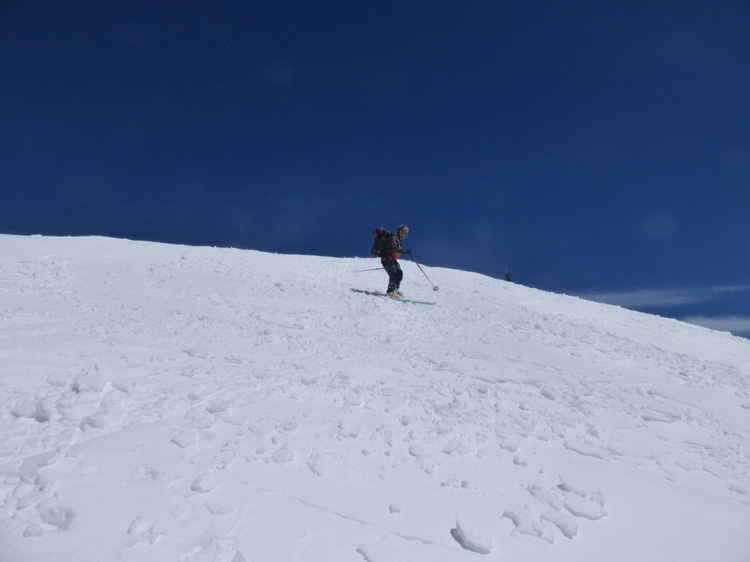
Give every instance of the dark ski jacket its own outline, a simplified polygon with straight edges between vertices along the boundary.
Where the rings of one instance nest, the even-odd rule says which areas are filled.
[[[386,240],[383,246],[383,250],[381,260],[383,263],[397,260],[403,252],[400,237],[399,239],[398,233],[394,233]]]

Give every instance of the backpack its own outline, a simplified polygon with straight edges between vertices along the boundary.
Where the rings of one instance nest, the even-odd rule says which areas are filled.
[[[383,254],[383,247],[386,241],[393,234],[381,226],[373,231],[374,242],[370,252],[370,256],[374,256],[381,257]]]

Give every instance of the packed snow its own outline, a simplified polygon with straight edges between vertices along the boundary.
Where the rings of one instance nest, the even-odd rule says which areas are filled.
[[[431,281],[412,263],[404,261],[406,296],[438,302],[433,306],[397,302],[373,293],[385,290],[388,278],[373,259],[300,256],[107,239],[0,236],[0,562],[321,562],[600,561],[748,562],[750,553],[750,341],[684,323],[537,290],[476,274],[421,265]]]

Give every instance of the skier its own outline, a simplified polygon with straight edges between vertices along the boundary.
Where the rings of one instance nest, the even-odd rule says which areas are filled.
[[[398,227],[398,230],[385,241],[381,258],[381,262],[389,277],[388,287],[386,293],[389,296],[397,298],[404,297],[400,290],[400,284],[403,278],[403,272],[398,261],[401,254],[411,254],[411,250],[403,249],[401,241],[408,235],[409,227],[403,224]]]

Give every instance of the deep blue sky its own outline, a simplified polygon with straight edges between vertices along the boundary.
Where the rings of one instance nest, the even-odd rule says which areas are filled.
[[[591,296],[670,316],[734,316],[750,332],[750,5],[747,1],[440,1],[342,1],[0,0],[0,232],[9,234],[100,235],[200,245],[231,246],[277,252],[365,257],[374,227],[410,224],[409,245],[422,264],[462,268],[502,278],[507,268],[516,282],[548,290]]]

